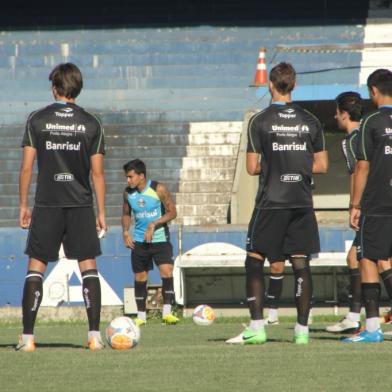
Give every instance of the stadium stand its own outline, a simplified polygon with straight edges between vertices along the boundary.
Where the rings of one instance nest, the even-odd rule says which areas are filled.
[[[121,194],[124,184],[121,171],[122,163],[136,156],[146,161],[151,176],[167,183],[176,197],[180,212],[178,222],[189,224],[226,223],[241,129],[240,123],[247,109],[261,106],[249,84],[252,83],[259,45],[267,47],[267,61],[273,63],[286,59],[295,63],[300,72],[348,64],[360,66],[360,53],[343,52],[313,53],[308,54],[275,52],[276,46],[283,43],[297,44],[333,42],[344,43],[359,43],[363,38],[363,27],[349,25],[315,26],[281,28],[277,27],[204,27],[35,31],[9,31],[3,33],[0,45],[0,76],[2,80],[0,122],[1,147],[0,154],[3,170],[1,174],[0,225],[4,227],[17,225],[17,182],[20,153],[19,144],[27,114],[51,101],[47,76],[53,66],[60,62],[70,61],[80,65],[85,78],[85,88],[79,100],[81,105],[100,115],[106,127],[108,149],[107,153],[108,209],[109,224],[119,224]],[[322,78],[324,84],[332,82],[350,84],[356,83],[357,74],[351,70],[344,70],[323,75],[315,73],[301,74],[299,83],[312,84],[315,78]]]
[[[388,41],[388,19],[379,19],[392,16],[389,2],[371,1],[370,16],[377,18],[376,23],[366,24],[369,2],[349,0],[343,3],[337,0],[309,1],[259,1],[207,0],[163,3],[156,0],[141,2],[114,0],[109,5],[89,0],[80,0],[78,13],[70,13],[68,4],[38,1],[27,7],[17,0],[3,6],[0,23],[3,28],[0,37],[0,163],[0,227],[4,261],[4,271],[17,259],[21,259],[25,235],[17,229],[18,201],[18,175],[21,152],[19,145],[28,113],[52,101],[47,77],[52,67],[60,62],[71,61],[80,66],[85,78],[85,88],[79,100],[81,105],[100,115],[105,125],[107,145],[106,173],[108,184],[108,221],[111,226],[118,225],[121,212],[121,195],[124,184],[121,169],[123,162],[138,156],[146,161],[151,177],[164,181],[175,196],[180,214],[177,222],[187,225],[224,223],[228,221],[229,206],[244,115],[246,111],[260,108],[268,104],[268,95],[256,96],[256,90],[249,86],[253,81],[259,46],[267,48],[267,67],[284,60],[293,62],[299,73],[298,84],[307,87],[321,86],[319,95],[361,83],[373,65],[386,64],[385,49],[367,60],[361,49],[349,51],[337,49],[305,51],[290,50],[290,47],[308,45],[346,45]],[[128,259],[121,242],[121,234],[118,227],[110,231],[104,250],[108,260]],[[324,243],[323,248],[329,251],[337,250],[335,244]],[[211,233],[206,233],[203,242],[211,240]],[[197,237],[193,231],[189,238]]]

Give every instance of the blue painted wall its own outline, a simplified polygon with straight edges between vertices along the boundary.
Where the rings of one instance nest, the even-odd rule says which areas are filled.
[[[27,232],[17,228],[0,229],[0,307],[8,304],[16,306],[20,305],[23,286],[27,263],[27,256],[23,254]],[[133,285],[133,275],[130,263],[130,252],[123,244],[121,227],[113,227],[102,241],[102,247],[103,255],[97,259],[100,272],[118,296],[122,299],[124,287]],[[182,237],[183,253],[201,244],[209,242],[226,242],[244,248],[247,226],[231,226],[227,225],[210,228],[202,227],[188,227],[184,228]],[[354,235],[350,229],[343,227],[320,227],[321,248],[323,252],[345,252],[345,240],[352,240]],[[178,254],[178,228],[172,225],[171,233],[175,258]],[[160,283],[159,272],[155,268],[150,274],[150,283]],[[48,266],[46,277],[53,267],[53,263]]]

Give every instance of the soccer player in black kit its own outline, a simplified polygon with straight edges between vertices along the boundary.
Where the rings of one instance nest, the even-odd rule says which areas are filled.
[[[349,91],[339,94],[336,98],[336,111],[335,118],[339,128],[348,133],[342,142],[342,149],[345,159],[348,172],[350,176],[350,204],[352,199],[355,167],[357,159],[356,155],[358,140],[359,126],[363,111],[363,106],[361,97],[358,93]],[[344,318],[337,323],[326,327],[326,331],[335,333],[346,332],[354,332],[360,328],[361,294],[361,280],[357,255],[358,235],[356,235],[352,245],[347,255],[347,264],[349,271],[350,278],[349,297],[349,312]]]
[[[355,173],[352,203],[350,207],[350,225],[358,231],[359,238],[358,251],[359,255],[362,286],[362,295],[366,313],[366,329],[353,337],[344,339],[345,343],[376,342],[382,342],[384,337],[380,328],[379,309],[380,286],[378,264],[382,262],[387,262],[392,255],[392,114],[392,72],[386,69],[378,69],[369,76],[367,82],[370,98],[379,109],[366,115],[361,122],[357,155],[358,160]],[[392,270],[390,273],[389,279],[392,279]],[[384,282],[387,277],[383,276]]]
[[[294,343],[299,344],[307,344],[309,340],[308,317],[311,305],[312,291],[312,281],[309,263],[310,255],[320,251],[318,229],[313,207],[311,184],[313,173],[326,173],[328,165],[328,161],[323,132],[320,122],[310,113],[291,103],[291,91],[295,88],[296,72],[290,63],[280,63],[271,70],[269,77],[269,87],[273,102],[269,107],[253,116],[248,124],[247,171],[250,175],[258,175],[260,180],[254,211],[249,225],[247,239],[247,256],[245,261],[246,281],[246,294],[251,318],[249,326],[239,335],[225,342],[244,344],[261,344],[267,341],[263,316],[264,294],[264,282],[263,269],[265,258],[271,263],[288,259],[292,264],[295,280],[295,299],[298,317],[295,327]]]
[[[29,114],[22,143],[23,157],[20,172],[20,214],[19,219],[21,228],[30,228],[25,252],[29,257],[28,269],[24,286],[22,303],[23,317],[23,333],[15,350],[28,351],[35,351],[34,328],[37,313],[42,299],[44,274],[48,263],[57,260],[60,247],[63,243],[65,255],[69,258],[78,260],[83,282],[83,294],[89,323],[88,346],[91,351],[104,348],[99,331],[101,303],[101,291],[95,257],[101,254],[97,231],[102,232],[107,229],[105,221],[104,134],[100,121],[93,115],[76,105],[75,101],[83,86],[82,74],[76,65],[68,62],[55,67],[49,75],[55,103]],[[28,195],[35,158],[38,164],[38,174],[34,208],[32,213],[28,206]],[[94,185],[97,204],[97,219],[94,214],[92,191],[89,178],[90,174]]]

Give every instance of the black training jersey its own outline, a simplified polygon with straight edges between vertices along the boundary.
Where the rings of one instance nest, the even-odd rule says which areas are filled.
[[[355,169],[355,165],[357,160],[356,153],[357,152],[358,136],[359,131],[358,129],[354,129],[343,139],[342,144],[342,149],[345,159],[347,167],[348,172],[350,175],[354,173]]]
[[[30,114],[26,126],[24,137],[21,145],[34,147],[37,153],[38,173],[35,200],[35,205],[45,207],[72,207],[91,206],[93,202],[92,191],[89,178],[90,172],[90,157],[95,154],[104,154],[104,132],[100,121],[94,116],[75,104],[57,102]]]
[[[369,215],[392,215],[392,107],[382,107],[375,111],[365,116],[361,123],[359,137],[357,159],[369,161],[369,172],[367,182],[362,196],[361,205],[364,214]]]
[[[264,110],[254,115],[249,122],[248,129],[248,143],[247,152],[259,153],[261,157],[261,172],[258,193],[256,199],[256,208],[272,208],[277,209],[313,207],[311,186],[312,178],[313,154],[325,150],[325,142],[322,127],[319,121],[314,115],[294,104],[282,104],[274,103]]]

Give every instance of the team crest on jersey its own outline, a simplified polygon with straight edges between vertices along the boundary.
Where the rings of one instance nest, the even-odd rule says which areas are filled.
[[[140,207],[144,207],[145,205],[145,200],[142,198],[141,198],[137,201],[137,205]]]

